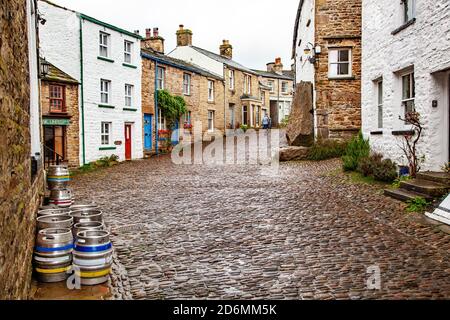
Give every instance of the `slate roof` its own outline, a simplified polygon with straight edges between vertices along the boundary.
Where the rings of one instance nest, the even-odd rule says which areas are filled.
[[[252,74],[257,74],[252,70],[244,66],[233,60],[207,50],[195,46],[191,46],[193,49],[207,56],[212,59],[229,66],[232,68]]]
[[[73,84],[79,84],[79,82],[63,71],[47,61],[47,63],[49,63],[49,73],[42,80],[51,81],[64,83]],[[44,61],[42,60],[44,59],[40,58],[41,62]]]
[[[289,80],[294,81],[293,71],[288,70],[284,70],[282,75],[277,73],[259,70],[252,70],[256,73],[261,76],[269,78],[274,78],[278,79]]]
[[[145,59],[152,59],[156,60],[160,63],[184,70],[188,71],[219,80],[223,80],[222,76],[212,73],[198,66],[179,59],[173,58],[150,49],[141,49],[141,56]]]

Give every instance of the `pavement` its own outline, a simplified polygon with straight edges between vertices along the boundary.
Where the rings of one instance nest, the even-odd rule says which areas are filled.
[[[112,299],[407,299],[450,299],[450,238],[445,227],[417,214],[406,214],[402,203],[382,195],[383,186],[356,183],[340,171],[340,160],[317,162],[293,162],[280,164],[279,174],[272,176],[262,175],[260,165],[233,165],[217,166],[173,164],[169,155],[131,162],[77,177],[73,180],[74,193],[79,203],[95,202],[102,208],[115,250],[114,272],[109,283]]]

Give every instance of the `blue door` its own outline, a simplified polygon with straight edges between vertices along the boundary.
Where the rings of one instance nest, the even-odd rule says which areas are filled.
[[[152,148],[152,115],[148,114],[144,114],[144,149],[147,150],[151,150]]]
[[[172,137],[172,141],[171,141],[173,145],[175,145],[179,143],[179,130],[178,132],[179,126],[179,121],[176,121],[173,130]]]

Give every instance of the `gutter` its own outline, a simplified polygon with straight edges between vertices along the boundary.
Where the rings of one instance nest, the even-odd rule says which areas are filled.
[[[85,126],[84,103],[84,82],[83,49],[83,34],[82,30],[83,24],[83,16],[78,14],[79,18],[79,22],[80,30],[79,32],[80,38],[80,75],[81,97],[81,125],[82,147],[82,162],[83,166],[86,165],[86,158],[85,135]]]

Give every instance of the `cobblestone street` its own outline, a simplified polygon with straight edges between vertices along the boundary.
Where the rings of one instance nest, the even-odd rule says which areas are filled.
[[[75,197],[80,202],[96,202],[102,207],[115,248],[116,260],[112,281],[114,298],[153,299],[362,299],[450,298],[450,237],[441,225],[428,223],[423,216],[406,214],[403,204],[382,195],[379,187],[354,183],[339,171],[340,163],[337,159],[318,163],[302,162],[284,163],[280,165],[280,174],[276,178],[261,175],[259,166],[175,166],[167,155],[157,158],[127,163],[108,169],[76,177],[73,184]],[[381,269],[381,290],[367,289],[368,269],[372,265]]]

